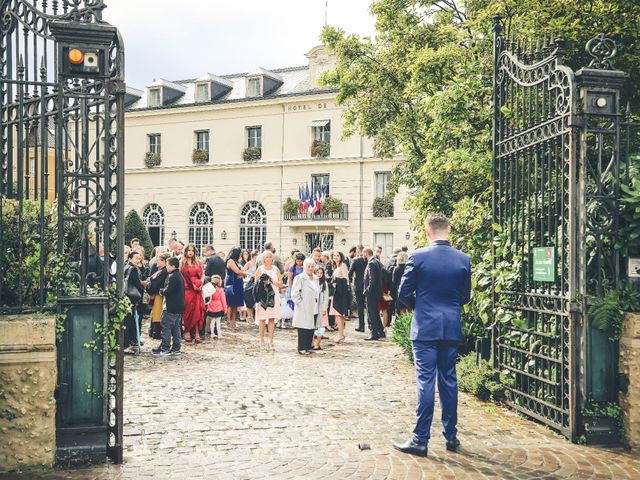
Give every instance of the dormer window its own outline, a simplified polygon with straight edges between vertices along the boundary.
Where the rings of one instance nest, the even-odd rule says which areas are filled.
[[[159,88],[151,88],[153,89],[149,89],[149,106],[152,107],[159,106],[162,104],[161,99],[161,89]]]
[[[262,96],[262,78],[260,77],[247,78],[247,97],[258,97]]]
[[[195,89],[195,102],[206,102],[211,100],[210,89],[210,82],[203,82],[201,83],[197,83]]]

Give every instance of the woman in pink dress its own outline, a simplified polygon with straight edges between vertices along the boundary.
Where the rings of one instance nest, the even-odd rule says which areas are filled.
[[[275,327],[275,322],[280,319],[281,315],[280,300],[279,302],[280,291],[283,287],[282,277],[278,268],[273,265],[274,260],[273,253],[268,250],[263,253],[263,264],[256,270],[255,277],[256,284],[261,282],[260,278],[264,273],[270,277],[270,287],[274,290],[273,306],[269,306],[264,309],[256,297],[255,314],[256,323],[259,325],[260,345],[260,350],[264,349],[264,344],[265,324],[268,325],[269,344],[267,350],[274,350],[273,342]]]
[[[183,315],[183,323],[185,331],[184,340],[190,344],[193,332],[195,335],[195,343],[200,343],[201,339],[199,333],[203,326],[205,307],[201,291],[203,282],[203,268],[196,256],[195,246],[189,243],[185,248],[181,264],[180,271],[184,279],[185,301],[185,305]]]

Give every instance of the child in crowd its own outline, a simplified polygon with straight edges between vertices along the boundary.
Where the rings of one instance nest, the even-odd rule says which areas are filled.
[[[280,294],[281,318],[277,324],[277,328],[286,328],[286,321],[292,322],[293,316],[293,311],[287,302],[286,295],[283,293]]]
[[[218,275],[213,275],[211,281],[215,288],[214,292],[211,296],[209,302],[206,315],[206,323],[205,332],[211,332],[213,338],[214,337],[221,338],[221,320],[227,310],[227,305],[225,292],[221,285],[222,285],[222,278]],[[215,326],[215,335],[213,329],[211,329],[212,319]]]

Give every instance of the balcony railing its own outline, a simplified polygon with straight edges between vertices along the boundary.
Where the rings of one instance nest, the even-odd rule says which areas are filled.
[[[340,212],[335,213],[331,213],[325,210],[315,214],[311,214],[308,212],[291,214],[287,213],[283,213],[283,219],[286,221],[308,221],[312,222],[317,221],[345,221],[349,219],[348,210],[348,205],[344,204]]]

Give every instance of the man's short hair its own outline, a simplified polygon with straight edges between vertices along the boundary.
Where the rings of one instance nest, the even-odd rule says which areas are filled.
[[[429,215],[426,220],[426,225],[429,230],[434,231],[441,231],[445,230],[449,228],[449,222],[446,216],[440,213],[435,213]]]
[[[317,252],[322,253],[322,249],[319,247],[315,247],[313,250],[313,252]]]
[[[265,242],[264,246],[264,250],[272,250],[273,246],[272,242],[268,241],[269,242]]]
[[[404,252],[408,252],[409,249],[408,246],[404,246],[400,249]]]
[[[362,251],[364,250],[364,246],[362,244],[358,244],[357,247],[358,250]]]
[[[394,254],[398,254],[403,250],[400,248],[395,248],[393,251]]]
[[[373,256],[374,254],[373,250],[369,247],[367,247],[363,249],[363,255],[369,256]]]
[[[382,247],[379,245],[378,245],[374,248],[382,250]]]
[[[176,257],[172,257],[168,259],[168,265],[171,265],[172,267],[179,268],[179,259]]]
[[[349,253],[352,253],[357,251],[357,247],[356,246],[352,246],[349,251]]]
[[[130,243],[133,244],[135,242],[140,243],[140,240],[137,238],[132,238]]]
[[[203,247],[203,251],[209,250],[213,252],[215,255],[215,250],[213,246],[209,244],[208,244]]]

